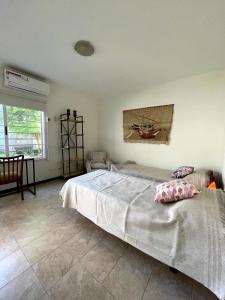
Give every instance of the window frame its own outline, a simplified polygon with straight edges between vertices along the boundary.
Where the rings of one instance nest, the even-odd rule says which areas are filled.
[[[0,103],[1,106],[2,104],[3,111],[3,115],[4,139],[5,137],[4,142],[5,156],[9,157],[10,155],[10,148],[8,127],[8,123],[7,106],[10,107],[14,107],[41,112],[40,126],[41,130],[41,138],[42,154],[39,156],[38,157],[34,156],[24,157],[27,158],[32,158],[36,160],[46,160],[47,158],[47,132],[46,115],[46,111],[38,109],[36,109],[26,108],[21,106],[9,105],[2,103]]]

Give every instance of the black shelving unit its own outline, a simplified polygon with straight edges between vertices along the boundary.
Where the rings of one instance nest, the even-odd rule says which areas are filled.
[[[72,116],[70,109],[67,109],[67,114],[60,114],[61,134],[61,141],[62,163],[62,177],[66,179],[67,178],[74,177],[82,174],[85,172],[84,151],[84,143],[83,116],[77,116],[77,112],[74,110]]]

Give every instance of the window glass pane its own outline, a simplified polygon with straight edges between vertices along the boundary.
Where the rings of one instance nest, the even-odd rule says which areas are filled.
[[[5,156],[5,138],[4,123],[3,109],[3,105],[0,104],[0,157],[3,156]]]
[[[23,154],[27,157],[31,157],[42,158],[44,157],[43,132],[44,132],[43,128],[44,124],[43,119],[43,112],[39,111],[10,106],[6,106],[7,118],[8,132],[9,156]]]

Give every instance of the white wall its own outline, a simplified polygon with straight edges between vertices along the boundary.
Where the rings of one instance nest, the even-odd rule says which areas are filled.
[[[108,151],[112,159],[117,162],[122,162],[128,160],[134,160],[138,163],[145,165],[154,166],[173,169],[181,165],[192,165],[198,168],[208,168],[221,172],[224,153],[225,129],[225,71],[213,72],[176,81],[161,85],[155,86],[134,95],[127,95],[118,99],[112,99],[102,102],[100,112],[101,117],[99,127],[99,142],[101,147]],[[125,143],[123,140],[123,129],[122,110],[129,109],[160,105],[165,104],[175,104],[173,124],[171,134],[171,140],[169,145],[164,145],[133,143]]]
[[[100,103],[89,97],[82,95],[70,88],[52,83],[50,96],[47,102],[48,117],[52,120],[48,123],[48,160],[36,161],[36,166],[37,180],[42,180],[60,175],[60,167],[61,155],[60,148],[59,123],[54,121],[54,117],[64,112],[68,107],[72,110],[77,110],[79,114],[83,115],[85,122],[84,126],[86,151],[99,149],[103,149],[107,150],[113,160],[117,162],[122,162],[129,159],[134,160],[141,164],[173,169],[180,165],[189,164],[198,167],[210,168],[221,172],[225,150],[225,71],[220,72],[214,72],[188,78],[149,88],[135,95],[127,95],[123,97],[115,99],[106,99]],[[123,138],[122,110],[129,109],[175,103],[174,118],[171,134],[171,140],[170,145],[142,144],[124,143]],[[0,93],[0,103],[4,96]]]
[[[65,113],[67,108],[70,108],[72,110],[77,110],[78,114],[84,116],[84,135],[85,151],[94,150],[97,148],[97,143],[98,137],[97,132],[98,108],[97,101],[86,96],[82,95],[70,88],[56,84],[51,84],[51,88],[50,95],[47,101],[47,115],[52,120],[47,123],[47,146],[48,156],[47,160],[36,161],[36,176],[38,181],[59,176],[60,174],[61,159],[60,142],[60,122],[54,120],[55,115],[58,118],[61,113]],[[0,104],[5,95],[0,93]],[[15,97],[14,95],[9,97]]]
[[[78,115],[84,115],[84,135],[85,152],[96,149],[98,141],[97,125],[98,119],[98,108],[97,101],[78,93],[70,88],[56,85],[51,86],[51,94],[49,100],[48,98],[47,107],[48,116],[51,120],[48,124],[48,161],[47,161],[49,176],[50,178],[59,174],[59,168],[61,160],[60,141],[60,123],[55,121],[54,122],[54,117],[66,112],[66,109],[69,108],[72,110],[77,110]],[[45,172],[39,171],[40,177],[43,178],[45,177]]]

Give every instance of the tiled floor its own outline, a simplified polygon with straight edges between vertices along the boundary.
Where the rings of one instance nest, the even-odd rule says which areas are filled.
[[[25,193],[25,201],[21,202],[20,197],[16,194],[0,199],[0,300],[30,300],[34,299],[39,300],[56,299],[60,300],[73,299],[111,300],[115,299],[128,300],[142,299],[147,300],[187,300],[199,300],[208,299],[212,300],[218,299],[205,288],[181,273],[174,274],[169,271],[168,267],[105,232],[79,214],[75,210],[62,208],[58,195],[59,190],[63,183],[62,181],[55,181],[50,183],[39,185],[37,197],[33,197],[30,193]]]

